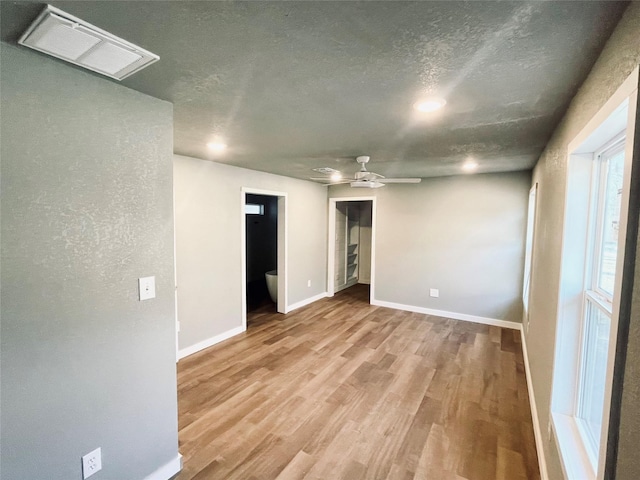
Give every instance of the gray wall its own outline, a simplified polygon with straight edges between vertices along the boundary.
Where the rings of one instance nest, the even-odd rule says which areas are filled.
[[[240,209],[241,187],[247,187],[288,193],[288,301],[290,305],[326,292],[327,206],[326,187],[308,182],[181,156],[174,156],[174,178],[176,233],[176,251],[178,295],[178,316],[181,328],[178,348],[183,349],[241,326],[241,248],[241,223],[244,219]],[[311,280],[311,287],[307,287],[307,280]]]
[[[102,446],[103,470],[94,477],[106,480],[141,479],[177,457],[177,424],[173,274],[172,179],[172,106],[28,50],[2,44],[1,107],[2,268],[1,325],[1,418],[2,478],[8,480],[69,480],[82,478],[80,456]],[[137,300],[137,277],[156,275],[157,299],[141,302]]]
[[[509,321],[521,322],[522,313],[521,290],[522,284],[526,214],[530,176],[528,172],[472,175],[426,179],[416,185],[390,185],[374,190],[353,189],[348,186],[331,187],[329,197],[377,195],[377,217],[375,243],[375,300]],[[440,296],[436,299],[429,296],[429,288],[438,288]]]
[[[549,418],[555,338],[559,288],[561,247],[567,168],[567,146],[640,62],[640,2],[633,2],[628,8],[588,77],[577,93],[562,121],[556,129],[534,171],[534,181],[539,182],[538,199],[538,220],[534,242],[533,269],[530,310],[530,328],[526,338],[532,378],[540,425],[545,441],[544,449],[551,479],[562,478],[562,474],[557,447],[546,435]],[[638,388],[640,381],[637,377],[625,383],[625,388]],[[617,478],[637,478],[638,471],[626,476],[621,469]],[[638,441],[635,441],[633,449],[637,450]]]
[[[635,262],[634,271],[628,274],[634,278],[629,315],[628,341],[625,362],[625,368],[622,379],[623,387],[620,409],[619,422],[619,439],[617,455],[615,459],[617,476],[612,477],[621,480],[635,480],[640,477],[640,457],[638,453],[638,445],[640,445],[640,414],[639,410],[640,402],[640,231],[636,231],[637,240],[634,259],[629,259],[627,263],[629,265]],[[640,156],[640,109],[639,107],[636,127],[635,170],[635,208],[630,206],[630,211],[634,211],[636,230],[640,219]]]

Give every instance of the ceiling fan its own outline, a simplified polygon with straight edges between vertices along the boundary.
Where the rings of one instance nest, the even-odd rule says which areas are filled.
[[[359,171],[356,172],[353,179],[342,179],[339,171],[326,168],[313,169],[322,173],[333,174],[328,177],[311,177],[310,179],[315,181],[330,182],[325,184],[325,186],[349,183],[351,187],[358,188],[377,188],[382,187],[386,184],[395,183],[420,183],[421,178],[387,178],[377,173],[369,172],[366,168],[366,164],[370,161],[370,156],[358,156],[355,161],[361,166]]]

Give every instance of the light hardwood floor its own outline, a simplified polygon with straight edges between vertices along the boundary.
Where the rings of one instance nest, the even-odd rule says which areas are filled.
[[[520,341],[519,332],[489,326],[370,306],[367,286],[357,286],[286,315],[267,312],[270,308],[252,314],[247,332],[178,362],[179,440],[185,466],[176,479],[324,479],[363,479],[502,480],[539,479],[538,469]]]

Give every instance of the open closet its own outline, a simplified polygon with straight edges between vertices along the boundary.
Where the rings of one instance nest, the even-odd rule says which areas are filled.
[[[334,288],[335,292],[342,290],[358,283],[370,284],[371,268],[372,209],[371,201],[345,201],[336,203],[335,245]]]

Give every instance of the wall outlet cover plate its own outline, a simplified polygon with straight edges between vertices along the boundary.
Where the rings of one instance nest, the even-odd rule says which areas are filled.
[[[139,300],[143,300],[152,299],[156,297],[155,288],[155,276],[151,276],[149,277],[145,277],[139,278]]]
[[[98,448],[93,451],[87,454],[82,457],[82,465],[83,479],[86,479],[101,470],[102,466],[101,459],[101,448]]]

